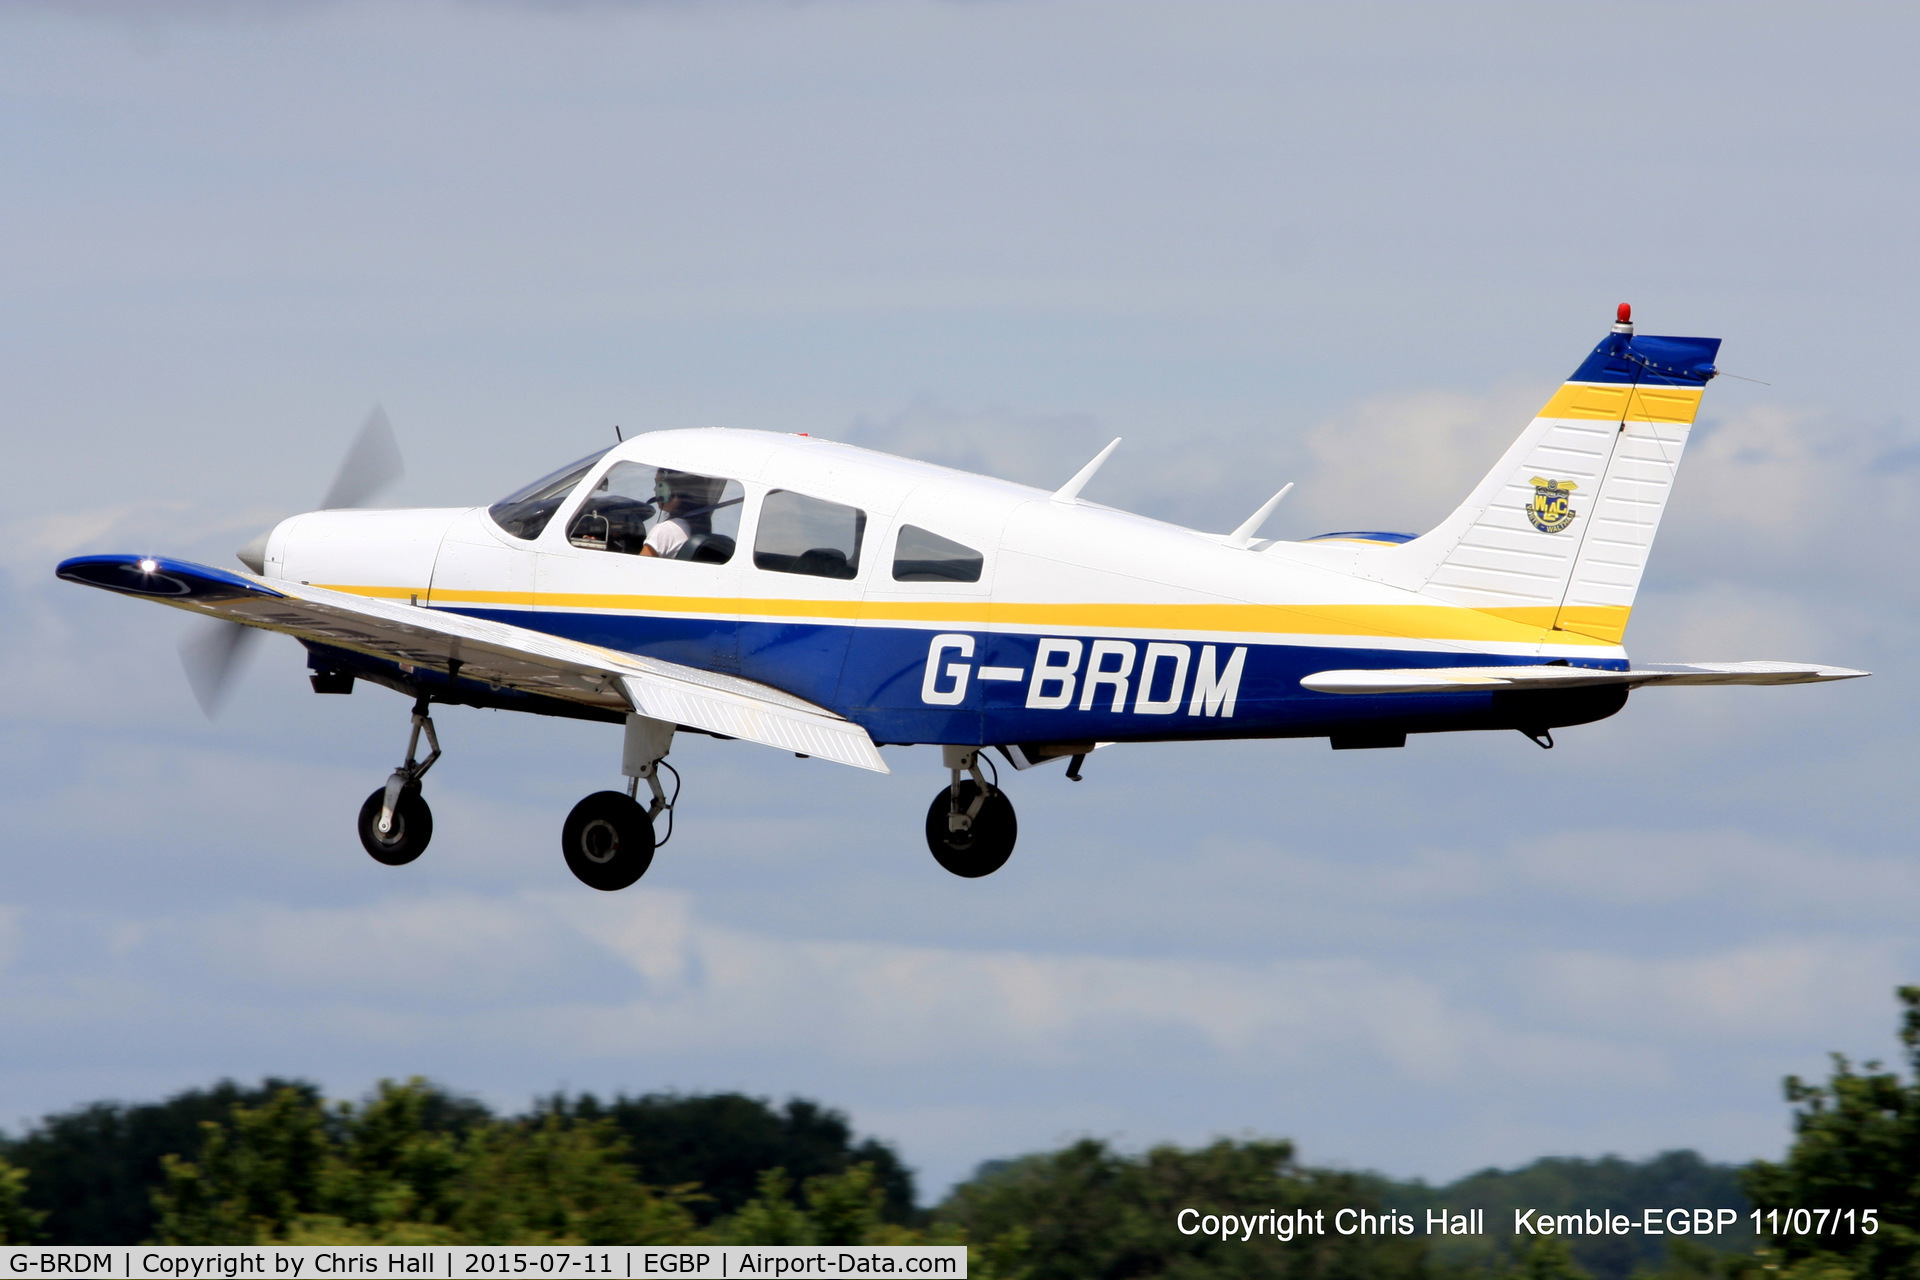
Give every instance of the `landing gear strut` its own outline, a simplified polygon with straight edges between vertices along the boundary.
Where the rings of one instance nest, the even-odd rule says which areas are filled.
[[[423,695],[416,700],[405,762],[392,773],[384,787],[369,794],[358,815],[358,830],[363,847],[377,861],[390,866],[404,865],[416,859],[426,848],[432,836],[432,812],[420,794],[420,780],[442,754],[430,715],[430,701]],[[431,749],[425,761],[416,761],[417,748],[423,731]]]
[[[999,869],[1009,858],[1018,835],[1014,807],[997,785],[982,773],[981,764],[993,767],[976,747],[942,746],[943,760],[951,775],[951,784],[936,794],[927,814],[926,831],[928,846],[941,867],[964,878],[981,878]]]
[[[636,715],[627,716],[622,772],[629,780],[627,792],[603,791],[587,796],[574,807],[563,826],[562,845],[567,866],[581,882],[596,890],[615,891],[629,887],[648,870],[657,846],[653,820],[664,811],[671,817],[672,803],[659,781],[659,769],[673,770],[664,762],[675,728],[674,724]],[[637,799],[638,784],[644,779],[649,786],[653,801],[644,809]]]

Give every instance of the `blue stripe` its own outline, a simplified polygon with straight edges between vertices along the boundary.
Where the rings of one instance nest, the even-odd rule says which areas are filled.
[[[920,698],[934,632],[920,629],[809,623],[768,623],[555,611],[524,612],[462,608],[457,612],[699,668],[724,671],[774,686],[845,715],[865,727],[878,743],[984,743],[1317,735],[1355,725],[1416,721],[1434,728],[1474,728],[1515,699],[1564,699],[1569,706],[1583,705],[1588,691],[1348,695],[1317,693],[1300,687],[1302,676],[1331,669],[1535,665],[1540,657],[1269,644],[1248,644],[1233,717],[1189,714],[1195,674],[1204,644],[1186,641],[1189,663],[1180,708],[1172,714],[1144,714],[1133,711],[1146,644],[1138,640],[1122,712],[1112,711],[1113,686],[1102,686],[1091,710],[1079,710],[1093,637],[1062,634],[1083,644],[1073,703],[1067,710],[1030,709],[1025,705],[1040,636],[970,631],[975,652],[963,662],[971,668],[964,699],[957,707],[929,706]],[[1019,681],[987,682],[977,678],[982,666],[1016,667],[1028,674]],[[1215,670],[1221,672],[1239,645],[1215,643]],[[1153,694],[1166,698],[1173,663],[1162,663]],[[1622,670],[1625,659],[1583,660],[1577,665]]]

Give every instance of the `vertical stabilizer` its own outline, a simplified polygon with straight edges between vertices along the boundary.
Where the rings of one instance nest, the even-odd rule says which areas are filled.
[[[1401,548],[1428,596],[1612,643],[1620,642],[1705,384],[1713,376],[1719,338],[1635,336],[1625,304],[1616,324],[1459,508],[1437,528]]]

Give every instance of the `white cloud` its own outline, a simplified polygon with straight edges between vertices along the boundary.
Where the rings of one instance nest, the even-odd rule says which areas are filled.
[[[113,935],[99,959],[54,986],[29,982],[4,998],[15,1025],[124,1015],[128,1001],[114,978],[133,975],[161,1008],[197,992],[198,1012],[181,1036],[264,1018],[284,1037],[319,1010],[329,1035],[371,1044],[452,1041],[475,1047],[523,1042],[532,1028],[544,1059],[730,1054],[774,1043],[846,1070],[926,1070],[973,1062],[1060,1075],[1151,1061],[1168,1042],[1209,1059],[1209,1073],[1253,1081],[1275,1070],[1310,1075],[1328,1055],[1378,1061],[1411,1086],[1450,1088],[1553,1075],[1562,1087],[1659,1074],[1644,1045],[1648,1023],[1708,1023],[1714,1034],[1744,1037],[1807,1023],[1831,979],[1882,977],[1893,954],[1886,945],[1830,951],[1809,944],[1653,962],[1619,954],[1546,952],[1511,959],[1533,1001],[1564,1012],[1549,1020],[1582,1030],[1529,1030],[1478,990],[1471,971],[1420,974],[1404,960],[1333,954],[1245,962],[787,938],[704,921],[683,894],[640,889],[606,901],[540,891],[496,899],[459,893],[324,909],[245,905],[123,929],[104,920],[68,919],[60,927]]]
[[[1004,408],[958,409],[923,395],[888,415],[858,417],[843,437],[847,442],[1046,489],[1059,488],[1111,437],[1091,414],[1026,414]]]
[[[1812,595],[1841,599],[1843,606],[1878,612],[1913,599],[1912,550],[1920,528],[1920,438],[1905,422],[1877,423],[1849,415],[1769,404],[1716,417],[1709,411],[1687,453],[1656,556],[1677,550],[1676,563],[1663,568],[1661,578],[1698,584],[1715,580],[1738,582],[1748,593],[1790,580],[1802,602]]]
[[[1582,952],[1536,956],[1526,985],[1535,1004],[1579,1017],[1585,1025],[1610,1027],[1617,1033],[1646,1039],[1665,1033],[1732,1041],[1828,1035],[1885,1007],[1886,995],[1902,978],[1907,949],[1890,939],[1865,940],[1816,935],[1771,940],[1711,954],[1660,959]]]
[[[1370,529],[1422,533],[1437,524],[1464,499],[1510,443],[1527,427],[1553,390],[1551,381],[1538,386],[1504,387],[1480,395],[1436,390],[1368,399],[1312,428],[1306,446],[1317,469],[1299,493],[1288,498],[1314,513],[1330,529]]]
[[[246,502],[221,511],[208,511],[182,499],[157,499],[103,507],[58,507],[0,525],[0,567],[31,580],[51,573],[53,566],[70,555],[117,551],[153,551],[174,555],[190,555],[211,544],[233,541],[235,546],[289,513]],[[232,563],[232,552],[222,554],[219,563]]]

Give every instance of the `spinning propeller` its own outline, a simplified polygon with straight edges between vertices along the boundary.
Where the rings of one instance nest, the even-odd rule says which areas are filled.
[[[397,442],[383,408],[376,405],[356,436],[321,501],[319,509],[361,508],[404,476],[404,468]],[[231,687],[232,681],[260,633],[240,623],[212,620],[198,623],[179,646],[182,663],[197,701],[210,720],[216,715]],[[261,533],[238,552],[240,560],[256,573],[262,573],[269,530]]]

